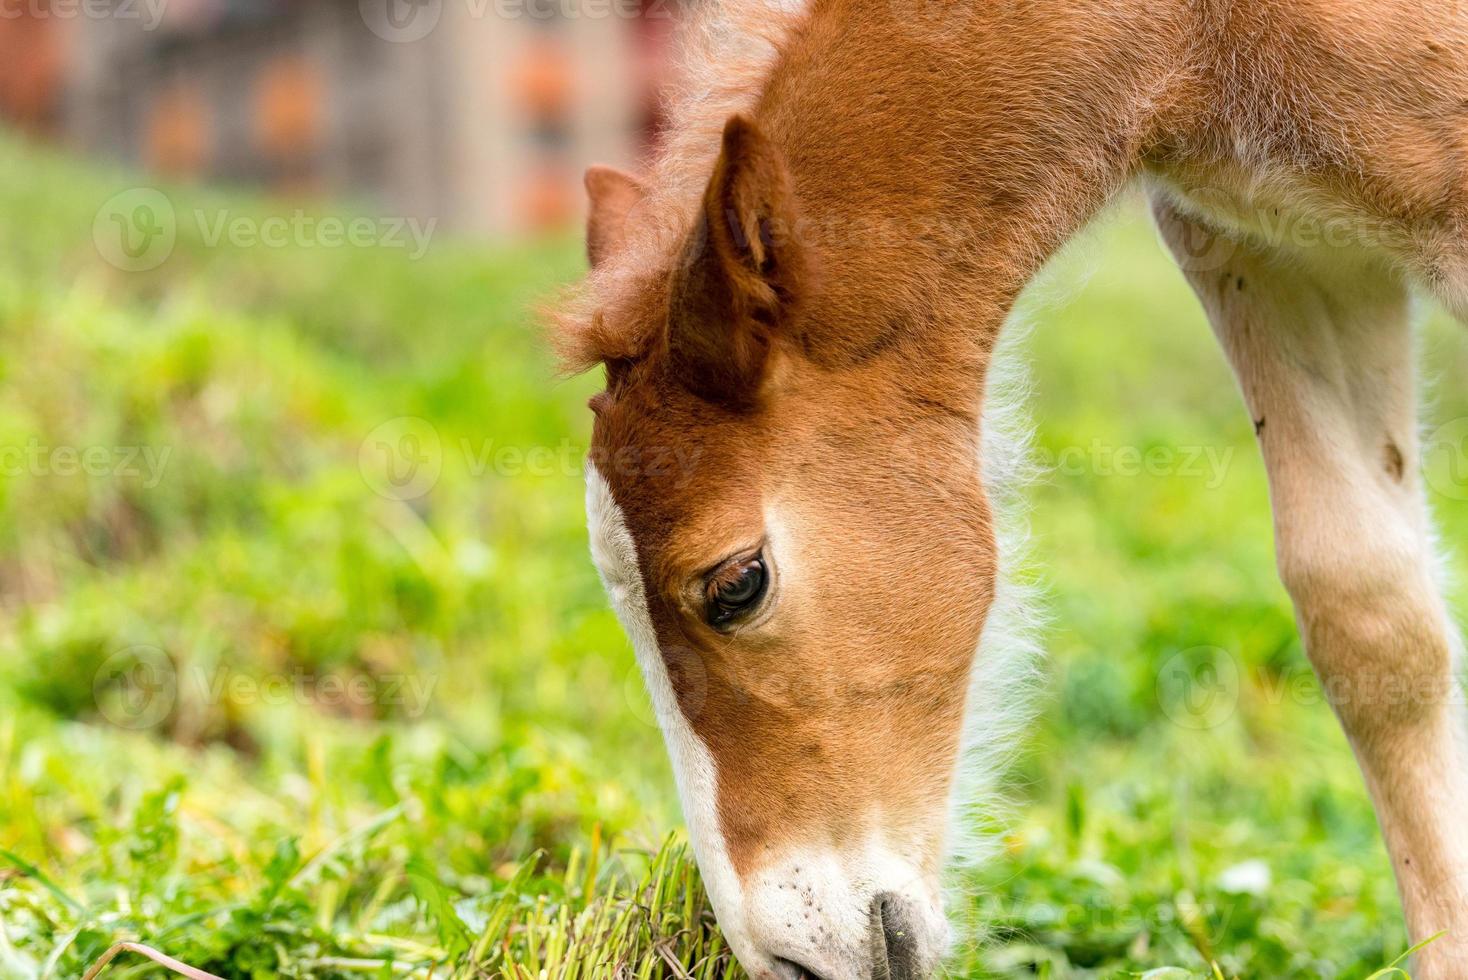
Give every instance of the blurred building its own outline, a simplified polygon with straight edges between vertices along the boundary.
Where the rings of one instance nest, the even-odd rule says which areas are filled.
[[[349,195],[389,214],[439,219],[440,227],[473,234],[507,234],[566,223],[581,210],[580,172],[588,161],[635,164],[657,128],[657,94],[664,76],[676,8],[674,0],[0,0],[0,114],[86,152],[134,163],[166,177],[258,185],[284,193]]]

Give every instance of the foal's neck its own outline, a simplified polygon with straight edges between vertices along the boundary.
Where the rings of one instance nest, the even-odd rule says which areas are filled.
[[[826,268],[819,316],[806,347],[866,350],[897,328],[961,329],[983,357],[1014,298],[1048,256],[1078,229],[1167,139],[1186,88],[1188,18],[1181,0],[1036,0],[1000,3],[966,0],[816,0],[816,7],[785,45],[756,108],[756,115],[786,150],[806,219],[800,233],[815,243]],[[904,323],[872,322],[873,309],[895,310]]]

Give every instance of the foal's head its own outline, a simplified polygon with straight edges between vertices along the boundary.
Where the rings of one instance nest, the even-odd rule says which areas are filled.
[[[596,417],[587,477],[592,553],[637,651],[669,745],[694,847],[720,922],[740,960],[756,977],[919,977],[931,971],[948,942],[938,885],[971,667],[994,586],[997,553],[978,469],[978,392],[956,397],[913,369],[920,357],[900,337],[858,351],[833,343],[849,317],[852,335],[913,314],[878,303],[854,311],[853,274],[801,230],[800,204],[783,155],[754,124],[738,116],[730,121],[696,221],[658,267],[632,270],[637,285],[599,311],[573,343],[607,367],[608,389],[591,401]],[[596,168],[587,176],[593,204],[588,243],[594,265],[614,263],[633,236],[645,190],[631,177]]]

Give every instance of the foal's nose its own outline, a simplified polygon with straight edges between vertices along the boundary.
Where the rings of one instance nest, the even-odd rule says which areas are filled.
[[[890,892],[879,894],[872,902],[869,924],[871,957],[873,965],[873,980],[924,980],[922,970],[914,911],[902,897]]]
[[[939,881],[923,877],[908,863],[873,848],[841,856],[812,851],[777,860],[755,873],[747,886],[733,891],[734,902],[714,905],[736,955],[752,975],[762,980],[929,980],[948,947],[951,932],[938,895]]]

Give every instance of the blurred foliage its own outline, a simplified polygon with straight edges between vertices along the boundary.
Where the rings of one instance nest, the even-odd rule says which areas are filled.
[[[226,977],[719,977],[736,975],[680,843],[672,782],[631,655],[587,560],[579,475],[595,378],[555,379],[531,312],[581,267],[574,241],[495,250],[441,242],[419,262],[389,248],[213,247],[183,218],[175,251],[151,272],[123,272],[104,262],[91,238],[99,206],[138,179],[88,168],[10,141],[0,147],[0,557],[0,977],[77,977],[117,941],[135,940]],[[1052,469],[1032,493],[1033,553],[1054,613],[1042,716],[1008,784],[1018,814],[999,857],[966,880],[960,918],[977,926],[951,965],[954,976],[1107,977],[1174,966],[1173,976],[1366,977],[1406,948],[1388,866],[1350,752],[1312,684],[1273,565],[1267,494],[1249,423],[1195,303],[1138,209],[1128,204],[1056,261],[1026,298],[1038,448]],[[1177,658],[1234,665],[1237,696],[1202,725],[1162,680]],[[258,221],[298,205],[169,187],[178,215],[227,213]],[[409,435],[438,475],[405,493],[379,466],[375,450]],[[1453,329],[1434,321],[1424,333],[1434,373],[1465,378],[1468,353]],[[107,977],[163,977],[163,968],[125,951],[106,967]],[[1468,507],[1440,500],[1447,541],[1468,530]],[[1468,415],[1468,395],[1445,389],[1432,412]],[[1122,449],[1154,460],[1138,471]]]

